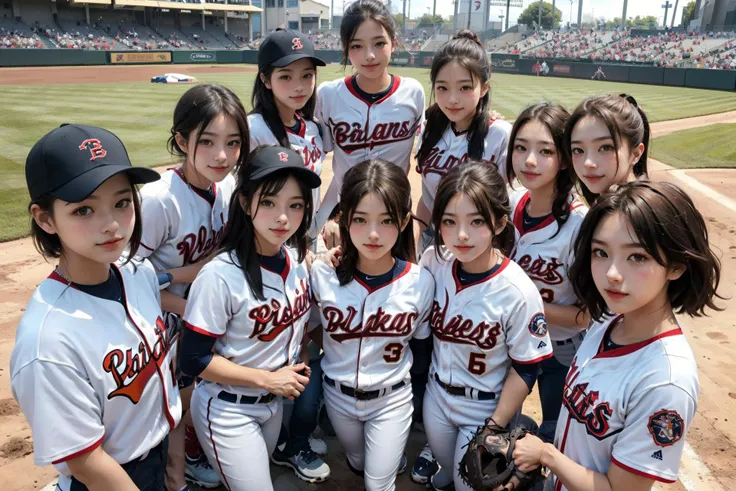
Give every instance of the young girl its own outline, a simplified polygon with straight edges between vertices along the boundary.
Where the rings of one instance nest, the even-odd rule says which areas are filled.
[[[516,246],[511,257],[535,283],[543,300],[554,356],[540,363],[539,387],[543,417],[540,433],[545,441],[552,441],[561,405],[564,379],[576,350],[582,340],[590,319],[581,311],[568,274],[573,258],[572,245],[588,208],[573,196],[574,176],[568,153],[564,151],[564,127],[569,114],[564,108],[555,104],[543,103],[527,107],[515,121],[511,134],[511,142],[506,165],[508,183],[518,179],[523,188],[513,192],[510,197],[512,218],[516,234]]]
[[[185,312],[180,361],[182,372],[203,379],[194,389],[191,405],[194,427],[207,456],[218,472],[226,489],[235,491],[272,490],[268,457],[274,450],[281,427],[282,413],[282,396],[292,399],[298,397],[310,379],[306,364],[300,361],[301,347],[310,308],[309,274],[305,262],[312,209],[312,191],[321,184],[319,176],[305,167],[300,156],[290,149],[281,147],[258,147],[238,170],[237,185],[231,204],[227,228],[222,240],[222,252],[203,267],[193,284]]]
[[[631,95],[623,94],[618,95],[611,94],[590,98],[584,101],[577,107],[568,120],[565,133],[565,147],[571,151],[573,164],[583,195],[589,204],[593,204],[600,194],[606,191],[613,185],[620,184],[640,178],[647,178],[647,157],[650,133],[649,123],[645,113]]]
[[[433,275],[437,286],[430,319],[434,342],[429,380],[424,402],[423,419],[429,444],[442,470],[430,480],[434,489],[449,489],[453,482],[456,490],[470,490],[458,474],[458,463],[472,434],[485,423],[506,426],[520,409],[535,382],[539,362],[552,356],[542,300],[535,285],[518,265],[506,257],[513,245],[513,226],[508,222],[509,204],[505,182],[494,166],[472,161],[451,170],[439,184],[431,221],[438,233],[433,246],[426,250],[421,262]]]
[[[588,212],[575,244],[575,260],[570,273],[576,292],[594,320],[572,364],[567,378],[554,446],[529,435],[517,443],[513,458],[522,471],[541,462],[555,475],[547,481],[548,489],[561,490],[601,489],[622,490],[650,489],[655,481],[675,483],[688,427],[697,409],[699,385],[695,358],[673,312],[695,316],[704,315],[706,307],[720,311],[714,302],[720,277],[720,263],[709,247],[707,229],[703,218],[692,201],[681,189],[670,183],[642,181],[622,185],[614,192],[602,196]]]
[[[356,74],[321,84],[318,90],[316,116],[324,127],[325,148],[331,151],[334,145],[333,168],[334,177],[327,191],[316,219],[317,231],[321,229],[338,200],[345,172],[358,163],[373,158],[380,158],[392,162],[407,173],[414,139],[424,120],[425,95],[422,86],[417,80],[393,75],[388,72],[388,64],[397,44],[393,17],[381,0],[358,0],[349,5],[345,11],[340,29],[340,35],[343,48],[343,64],[351,63]]]
[[[316,70],[316,66],[325,66],[325,62],[316,57],[313,46],[309,38],[300,31],[277,29],[261,43],[258,56],[259,71],[255,79],[252,97],[253,112],[248,116],[251,149],[261,145],[278,145],[292,148],[303,157],[305,167],[320,175],[325,154],[319,125],[314,121]],[[320,202],[320,190],[315,188],[313,199],[315,210]],[[317,231],[313,231],[311,239],[316,240]]]
[[[165,275],[170,285],[161,292],[163,310],[167,313],[167,325],[171,326],[172,339],[176,339],[179,329],[179,318],[184,312],[188,290],[197,273],[217,248],[224,231],[231,196],[236,183],[231,171],[240,164],[248,153],[249,137],[245,111],[238,97],[227,88],[216,85],[199,85],[186,91],[175,107],[171,135],[168,143],[170,152],[181,159],[181,165],[165,172],[159,181],[147,185],[141,190],[142,204],[143,232],[139,256],[149,259],[157,271]],[[189,416],[185,414],[183,424],[172,433],[169,464],[167,475],[169,491],[177,491],[185,485],[184,476],[200,486],[211,488],[221,485],[217,474],[209,464],[197,442]],[[193,380],[184,376],[180,381],[184,410],[188,410]],[[185,431],[187,438],[185,456]]]
[[[442,177],[453,168],[470,159],[497,165],[505,179],[506,157],[511,126],[508,122],[493,119],[490,112],[490,89],[491,63],[477,34],[467,29],[456,34],[434,57],[430,73],[430,78],[436,102],[426,110],[426,124],[421,139],[421,145],[417,154],[417,172],[422,175],[422,198],[418,205],[417,216],[426,225],[430,220],[438,185]],[[431,236],[424,236],[425,247],[431,243]]]
[[[331,423],[346,453],[349,469],[364,478],[366,490],[394,490],[396,474],[407,467],[403,454],[409,434],[413,409],[410,370],[414,359],[410,347],[428,345],[430,333],[427,321],[434,294],[434,282],[429,272],[413,263],[415,255],[412,227],[410,185],[404,171],[392,163],[376,159],[360,163],[346,173],[341,191],[341,230],[343,257],[336,270],[326,263],[314,263],[311,275],[315,300],[319,308],[323,329],[323,361],[325,403]]]
[[[136,186],[160,178],[155,171],[131,166],[125,147],[115,135],[101,128],[81,125],[65,125],[49,133],[35,144],[26,160],[26,177],[31,200],[31,234],[38,251],[46,258],[59,259],[58,266],[37,288],[20,322],[10,362],[12,393],[31,426],[36,466],[54,465],[60,474],[58,489],[137,489],[155,491],[163,489],[169,432],[177,425],[181,416],[181,403],[174,375],[171,342],[161,317],[158,280],[150,263],[117,262],[127,248],[127,258],[135,254],[141,241],[140,209]]]

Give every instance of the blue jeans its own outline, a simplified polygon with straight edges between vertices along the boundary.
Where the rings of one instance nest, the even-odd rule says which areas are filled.
[[[546,442],[553,443],[558,418],[561,407],[565,380],[569,367],[561,364],[554,356],[540,362],[540,366],[541,372],[538,378],[539,388],[542,410],[542,423],[539,430],[539,437]]]
[[[300,451],[309,449],[309,437],[315,429],[317,425],[320,398],[322,398],[322,380],[321,357],[310,362],[311,375],[309,382],[299,397],[295,399],[287,434],[283,425],[279,442],[287,441],[285,452],[287,456],[297,455]]]

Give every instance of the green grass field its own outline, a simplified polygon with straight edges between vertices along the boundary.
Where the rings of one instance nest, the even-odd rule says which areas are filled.
[[[677,168],[736,168],[736,124],[716,124],[709,126],[685,130],[666,135],[655,139],[652,145],[653,152],[652,157]]]
[[[125,143],[135,165],[152,166],[170,164],[173,160],[164,147],[169,133],[174,105],[187,86],[153,84],[144,80],[136,83],[104,84],[3,86],[0,101],[0,233],[0,242],[27,235],[28,221],[26,212],[27,198],[23,168],[26,156],[33,143],[44,134],[65,121],[103,126],[118,134]],[[492,80],[492,107],[511,121],[526,105],[544,100],[558,102],[571,108],[585,97],[606,92],[625,92],[633,94],[645,109],[652,122],[736,110],[736,93],[681,88],[514,75],[494,74]],[[193,69],[189,72],[203,82],[216,82],[232,88],[249,108],[254,73],[198,73]],[[414,77],[422,81],[429,96],[428,69],[396,68],[391,71],[402,76]],[[330,80],[345,75],[343,68],[333,65],[320,70],[319,80]],[[170,67],[162,67],[164,73]]]

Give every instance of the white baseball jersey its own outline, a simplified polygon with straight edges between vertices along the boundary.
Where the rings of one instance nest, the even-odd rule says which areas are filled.
[[[195,263],[207,257],[214,251],[222,237],[227,219],[230,200],[235,186],[235,178],[229,174],[221,183],[214,183],[215,201],[213,206],[196,189],[189,186],[180,169],[172,169],[163,173],[160,180],[144,185],[141,191],[141,213],[143,230],[141,244],[137,254],[141,257],[149,259],[157,271],[163,271],[180,267]],[[189,283],[173,283],[166,289],[179,297],[184,297]]]
[[[416,171],[422,175],[422,200],[428,209],[432,210],[438,185],[442,177],[452,169],[468,160],[468,131],[456,132],[450,123],[445,132],[424,161],[417,163]],[[510,123],[502,120],[491,121],[485,140],[482,161],[496,165],[505,182],[506,180],[506,164],[508,143],[512,127]],[[419,138],[420,145],[423,138]]]
[[[571,201],[569,218],[560,230],[554,217],[550,216],[544,222],[524,233],[523,218],[524,210],[530,200],[528,190],[521,188],[509,195],[516,238],[514,250],[511,257],[527,274],[538,288],[543,301],[560,305],[574,305],[578,301],[568,275],[569,269],[574,259],[574,243],[588,209],[582,202],[576,199]],[[566,340],[580,333],[580,328],[561,326],[549,323],[548,325],[551,341]]]
[[[467,387],[481,391],[494,392],[499,397],[512,361],[524,364],[536,363],[552,356],[552,348],[547,329],[542,300],[535,285],[518,265],[505,257],[497,271],[482,281],[463,287],[456,273],[459,263],[449,251],[443,250],[443,259],[437,258],[434,247],[429,247],[420,261],[433,275],[436,283],[435,296],[430,317],[430,326],[435,337],[430,376],[436,373],[442,382],[450,385]]]
[[[69,489],[71,474],[65,462],[100,447],[118,463],[123,464],[141,457],[161,442],[181,419],[181,404],[175,377],[170,344],[161,315],[158,282],[152,265],[148,261],[135,264],[129,263],[119,268],[123,286],[123,303],[99,298],[76,289],[55,272],[39,285],[33,295],[19,324],[10,363],[12,393],[28,421],[32,431],[35,464],[41,466],[53,464],[61,474],[60,483],[62,489]]]
[[[313,121],[302,119],[297,113],[295,117],[301,121],[301,128],[298,134],[286,127],[286,132],[290,146],[303,158],[305,167],[319,175],[321,175],[325,152],[319,126]],[[250,146],[251,150],[261,145],[281,145],[261,115],[253,113],[247,116],[250,136]],[[321,197],[319,188],[315,188],[313,194],[314,211],[318,209]]]
[[[286,267],[280,275],[261,266],[264,300],[257,300],[250,290],[236,255],[227,251],[219,254],[204,266],[192,284],[183,319],[187,327],[201,334],[217,338],[214,349],[216,353],[239,365],[270,371],[298,363],[303,338],[311,307],[311,292],[308,271],[305,262],[299,263],[295,252],[286,247]],[[204,380],[202,384],[214,397],[222,390],[241,395],[254,396],[266,395],[264,391],[251,387],[222,385]]]
[[[315,262],[311,274],[314,297],[319,309],[323,330],[323,344],[324,356],[321,364],[325,375],[344,385],[365,390],[372,390],[388,387],[408,379],[413,359],[408,345],[411,338],[426,339],[430,334],[428,320],[434,294],[434,280],[428,271],[415,264],[407,262],[403,271],[389,283],[374,290],[357,278],[341,287],[334,268],[322,262]]]
[[[619,321],[620,316],[592,324],[573,361],[566,379],[562,406],[557,425],[555,444],[560,451],[584,467],[606,474],[612,462],[629,472],[661,482],[672,483],[676,481],[687,429],[696,411],[699,391],[699,385],[695,357],[681,329],[677,328],[641,342],[604,351],[602,346],[605,333]],[[566,489],[561,482],[552,482],[555,491]]]

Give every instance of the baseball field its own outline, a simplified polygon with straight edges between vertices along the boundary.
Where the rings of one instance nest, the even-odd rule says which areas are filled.
[[[516,75],[493,74],[492,83],[492,107],[510,121],[527,105],[543,100],[558,101],[571,109],[584,97],[601,93],[631,93],[652,120],[652,178],[675,181],[689,192],[708,221],[711,241],[723,264],[720,293],[727,298],[720,303],[728,309],[724,312],[712,312],[708,318],[680,319],[698,360],[701,389],[698,414],[688,434],[688,444],[678,482],[667,489],[714,491],[735,489],[736,429],[736,325],[732,312],[736,280],[736,200],[733,196],[736,173],[736,93],[729,92]],[[128,147],[134,165],[158,167],[174,163],[166,148],[174,105],[188,86],[151,84],[150,77],[171,70],[152,66],[116,67],[97,67],[25,69],[0,69],[0,265],[0,479],[4,491],[27,491],[43,487],[56,474],[52,469],[33,466],[31,433],[10,393],[8,365],[17,323],[33,289],[53,268],[39,257],[26,237],[29,221],[26,211],[28,197],[24,177],[24,162],[31,145],[41,136],[64,121],[101,125],[117,133]],[[232,88],[250,109],[250,97],[255,71],[254,66],[176,66],[175,71],[195,76],[201,82],[216,82]],[[331,452],[327,459],[334,473],[330,481],[320,485],[305,485],[289,474],[277,473],[277,489],[357,489],[355,478],[347,472],[342,451],[334,438],[326,439]],[[393,73],[420,79],[429,95],[428,69],[394,69]],[[329,80],[346,75],[342,67],[330,66],[320,70],[319,80]],[[540,416],[536,390],[523,410],[530,415]],[[413,434],[408,452],[411,463],[419,451],[421,436]],[[405,475],[398,480],[399,490],[422,489]],[[411,172],[415,203],[420,191],[419,176]],[[330,160],[326,162],[322,180],[330,182]]]

